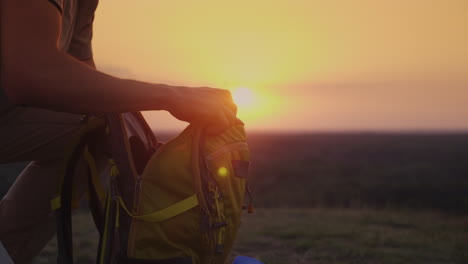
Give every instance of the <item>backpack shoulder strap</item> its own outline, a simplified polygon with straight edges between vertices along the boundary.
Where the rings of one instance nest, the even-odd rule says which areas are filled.
[[[69,146],[65,154],[65,160],[62,172],[60,175],[57,193],[56,197],[51,200],[51,208],[56,211],[56,218],[58,253],[58,258],[57,260],[59,264],[69,264],[73,263],[72,227],[71,216],[72,203],[73,181],[75,169],[79,159],[84,149],[89,136],[94,132],[105,127],[105,120],[101,118],[90,119],[85,125],[82,126],[73,141]]]

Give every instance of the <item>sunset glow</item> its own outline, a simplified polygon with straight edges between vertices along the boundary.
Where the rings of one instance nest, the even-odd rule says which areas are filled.
[[[168,1],[141,0],[136,5],[123,0],[100,1],[95,20],[93,45],[95,61],[100,70],[116,76],[151,82],[199,87],[203,86],[230,89],[239,108],[239,115],[250,129],[276,130],[439,130],[468,129],[466,118],[468,114],[468,41],[468,1],[452,0],[441,1],[371,0],[348,1],[330,0],[303,0],[214,1],[204,0]],[[156,129],[177,129],[187,126],[162,111],[144,113],[150,124]]]
[[[274,92],[266,89],[257,89],[246,87],[239,87],[231,90],[234,101],[238,107],[238,117],[242,119],[247,125],[251,125],[260,124],[268,120],[273,116],[277,115],[278,111],[280,111],[282,106],[282,102],[279,98],[275,96]]]
[[[267,109],[261,109],[265,107],[265,106],[257,96],[253,93],[252,89],[245,87],[239,87],[232,90],[232,95],[234,101],[238,107],[238,116],[246,122],[247,122],[258,117],[259,113]]]
[[[239,106],[237,107],[246,107],[253,106],[255,103],[255,99],[254,95],[251,90],[251,89],[245,87],[241,87],[232,91],[232,94],[234,102]]]

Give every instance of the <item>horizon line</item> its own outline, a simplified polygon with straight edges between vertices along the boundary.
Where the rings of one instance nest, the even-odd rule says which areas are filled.
[[[301,129],[290,130],[278,129],[247,129],[247,133],[254,133],[277,134],[468,134],[468,128],[466,129],[358,129]],[[153,132],[160,133],[179,133],[184,129],[152,129]]]

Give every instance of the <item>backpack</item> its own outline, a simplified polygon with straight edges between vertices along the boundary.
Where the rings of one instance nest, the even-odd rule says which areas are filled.
[[[57,213],[57,235],[59,248],[58,263],[73,263],[73,256],[71,232],[71,210],[73,202],[73,172],[80,154],[87,161],[90,173],[89,186],[90,207],[100,235],[100,239],[96,263],[103,264],[137,263],[160,264],[224,264],[233,246],[240,221],[242,211],[247,208],[252,213],[251,197],[247,184],[250,156],[243,124],[239,122],[217,135],[211,135],[205,132],[205,126],[191,124],[175,138],[164,144],[158,141],[139,112],[124,114],[111,114],[88,122],[70,149],[57,197],[52,202],[52,207]],[[100,182],[94,160],[88,149],[87,141],[95,134],[105,131],[110,157],[109,181],[107,185],[107,192]],[[244,197],[246,193],[250,201],[249,206],[244,206]]]

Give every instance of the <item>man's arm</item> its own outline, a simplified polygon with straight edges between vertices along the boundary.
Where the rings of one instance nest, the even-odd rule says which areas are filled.
[[[148,83],[118,78],[102,73],[64,53],[58,50],[57,43],[60,32],[61,19],[58,10],[46,1],[28,0],[19,1],[15,0],[4,0],[1,17],[2,34],[1,39],[2,43],[2,86],[11,100],[16,103],[62,111],[80,113],[122,112],[140,110],[168,110],[176,117],[182,120],[191,121],[198,119],[227,123],[234,118],[233,110],[234,106],[229,92],[224,90],[207,88],[194,88]]]

